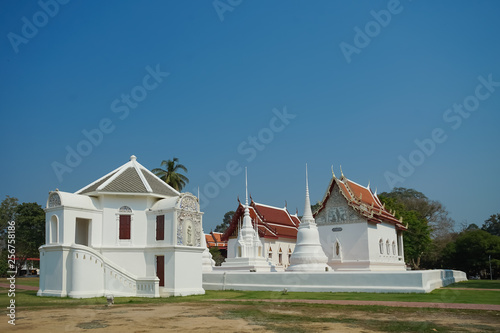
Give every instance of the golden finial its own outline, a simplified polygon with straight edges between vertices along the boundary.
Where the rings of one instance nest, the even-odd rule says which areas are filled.
[[[333,178],[336,178],[334,171],[333,165],[332,164],[331,169]]]
[[[345,178],[343,173],[341,165],[340,164],[341,178]]]

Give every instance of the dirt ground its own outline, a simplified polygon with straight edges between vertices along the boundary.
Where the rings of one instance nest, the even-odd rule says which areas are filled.
[[[253,305],[201,303],[171,303],[169,304],[96,306],[32,310],[18,310],[15,326],[8,324],[6,316],[0,322],[0,332],[88,332],[92,333],[109,332],[269,332],[274,332],[279,325],[279,331],[334,332],[379,332],[373,324],[369,327],[359,322],[368,319],[383,322],[399,320],[421,322],[422,331],[431,332],[435,331],[433,324],[450,326],[464,332],[500,331],[500,312],[492,312],[487,316],[479,318],[475,315],[457,312],[444,314],[440,312],[427,312],[423,314],[417,309],[402,316],[395,312],[383,313],[354,310],[348,306],[343,310],[332,311],[327,308],[307,307],[284,305]],[[230,311],[254,311],[258,309],[281,318],[296,317],[349,319],[348,322],[337,323],[327,322],[300,321],[295,323],[260,321],[256,319],[241,319]]]

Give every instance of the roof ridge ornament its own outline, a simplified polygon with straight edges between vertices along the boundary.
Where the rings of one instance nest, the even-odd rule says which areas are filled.
[[[331,170],[333,178],[336,178],[334,171],[333,164],[331,166]]]
[[[341,178],[342,179],[346,178],[345,177],[343,173],[341,165],[340,164]]]

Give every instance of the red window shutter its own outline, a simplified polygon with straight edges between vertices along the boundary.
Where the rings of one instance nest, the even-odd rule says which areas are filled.
[[[164,215],[159,215],[157,216],[156,217],[156,240],[164,240]]]
[[[120,215],[119,237],[119,239],[128,239],[132,238],[130,237],[131,231],[130,233],[131,227],[131,216],[129,215]]]

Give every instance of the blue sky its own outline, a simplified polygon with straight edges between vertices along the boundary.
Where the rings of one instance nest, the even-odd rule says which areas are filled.
[[[188,168],[189,185],[184,190],[196,193],[200,186],[206,232],[220,223],[225,212],[237,208],[237,196],[244,197],[244,167],[248,165],[249,191],[257,202],[283,207],[286,199],[289,211],[303,213],[305,163],[309,168],[311,201],[320,201],[331,177],[331,165],[340,174],[339,164],[348,178],[382,192],[394,186],[413,188],[444,204],[459,227],[462,222],[480,224],[492,214],[500,212],[499,170],[500,116],[500,3],[496,1],[239,1],[114,1],[22,2],[9,0],[0,2],[0,94],[1,132],[0,197],[15,196],[23,202],[37,202],[45,206],[48,191],[58,188],[72,193],[128,161],[133,153],[147,169],[158,168],[161,160],[176,157]],[[68,149],[75,151],[81,157],[66,161]],[[83,133],[93,133],[93,144]],[[231,174],[224,178],[229,163]],[[212,175],[220,176],[218,184]]]

